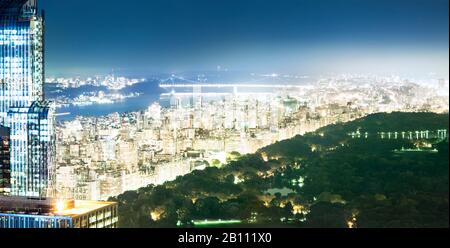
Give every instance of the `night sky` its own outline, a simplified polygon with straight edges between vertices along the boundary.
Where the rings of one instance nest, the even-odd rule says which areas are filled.
[[[106,73],[113,69],[127,73],[147,74],[162,72],[175,72],[205,70],[216,70],[218,66],[231,71],[244,71],[274,73],[293,73],[298,74],[340,72],[407,73],[435,73],[448,75],[449,9],[448,0],[251,0],[66,0],[40,0],[40,6],[46,10],[46,59],[48,75],[81,75]]]

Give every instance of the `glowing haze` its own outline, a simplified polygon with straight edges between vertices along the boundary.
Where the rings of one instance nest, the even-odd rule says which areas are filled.
[[[47,71],[51,75],[103,73],[115,68],[127,73],[173,72],[195,70],[215,70],[219,65],[232,71],[295,73],[357,72],[423,74],[433,73],[448,77],[449,43],[448,0],[244,0],[129,0],[125,1],[93,0],[41,0],[41,6],[46,10],[47,26]]]

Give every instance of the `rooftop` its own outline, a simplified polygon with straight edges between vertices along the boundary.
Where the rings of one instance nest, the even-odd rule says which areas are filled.
[[[81,215],[104,208],[105,207],[118,204],[114,202],[96,201],[72,200],[66,200],[51,198],[41,199],[22,197],[18,197],[0,196],[0,213],[6,213],[29,214],[35,214],[53,216],[75,217]]]
[[[118,203],[113,202],[99,201],[85,201],[77,200],[75,201],[75,205],[73,208],[69,208],[57,211],[54,212],[55,215],[64,216],[74,217],[76,216],[83,215],[90,212],[101,209],[105,207],[117,204]]]

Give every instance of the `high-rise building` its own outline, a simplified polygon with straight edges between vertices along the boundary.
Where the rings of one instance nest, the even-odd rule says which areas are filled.
[[[117,204],[111,202],[61,200],[49,197],[55,196],[51,183],[55,181],[54,165],[55,149],[55,124],[54,105],[44,99],[44,21],[43,14],[38,14],[37,0],[0,0],[0,228],[112,228],[118,225]]]
[[[48,192],[54,151],[54,109],[51,103],[45,101],[43,88],[44,78],[44,21],[43,14],[38,14],[37,0],[0,0],[0,125],[10,128],[10,147],[11,195],[33,197],[46,197]]]

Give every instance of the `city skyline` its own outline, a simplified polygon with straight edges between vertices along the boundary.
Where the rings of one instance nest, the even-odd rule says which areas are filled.
[[[42,1],[41,6],[47,10],[47,74],[56,76],[75,75],[89,75],[109,72],[114,69],[125,74],[148,74],[164,72],[215,70],[219,67],[233,71],[272,72],[301,74],[343,72],[397,73],[427,75],[434,72],[441,77],[448,77],[448,1],[443,0],[385,1],[332,1],[328,0],[312,1],[296,1],[286,0],[281,2],[248,0],[244,1],[160,1],[143,1],[133,0],[126,3],[106,1],[68,1],[63,5],[54,0]],[[78,18],[78,13],[83,13],[83,18]]]
[[[0,0],[0,228],[161,228],[210,227],[351,228],[384,227],[448,227],[448,147],[449,135],[448,22],[448,2],[416,0],[406,1],[343,0],[261,1],[162,0],[148,1],[104,1]],[[178,245],[190,235],[178,238]],[[271,232],[263,236],[271,241]]]

